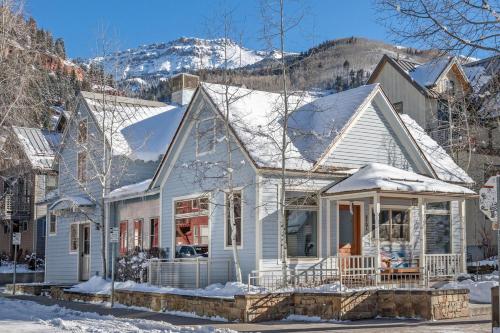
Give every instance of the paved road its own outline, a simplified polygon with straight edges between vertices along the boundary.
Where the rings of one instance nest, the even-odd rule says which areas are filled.
[[[315,333],[330,332],[353,332],[394,333],[398,332],[405,333],[417,333],[424,332],[435,333],[466,332],[470,333],[491,332],[491,324],[489,316],[474,317],[470,319],[427,322],[416,320],[405,320],[383,319],[347,322],[315,323],[291,321],[278,321],[252,324],[236,323],[224,323],[203,319],[184,317],[164,313],[145,311],[127,308],[110,308],[102,305],[77,302],[61,301],[39,296],[18,295],[14,296],[3,294],[4,297],[34,301],[43,305],[56,305],[83,312],[92,312],[104,315],[110,315],[120,318],[137,318],[158,321],[163,321],[180,326],[207,325],[220,328],[228,328],[242,332],[290,332],[294,333],[311,332]]]

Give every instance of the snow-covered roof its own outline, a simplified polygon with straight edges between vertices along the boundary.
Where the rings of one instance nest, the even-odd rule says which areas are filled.
[[[138,183],[127,185],[116,189],[110,192],[106,197],[108,199],[112,199],[110,200],[126,197],[144,194],[148,188],[152,180],[153,179],[147,179]]]
[[[169,105],[159,102],[86,92],[82,92],[82,95],[95,118],[97,125],[103,129],[109,142],[113,141],[112,150],[114,155],[125,155],[129,158],[147,161],[155,161],[159,159],[160,155],[164,154],[184,114],[185,108],[175,105]],[[105,124],[102,126],[103,120]]]
[[[378,85],[374,84],[315,99],[312,95],[305,93],[292,94],[289,98],[289,125],[287,133],[287,137],[289,144],[286,163],[288,169],[303,170],[309,170],[335,138],[354,114]],[[281,94],[229,86],[228,91],[230,98],[230,123],[236,134],[252,158],[259,167],[277,168],[281,166],[280,145],[283,126],[284,100]],[[223,114],[225,109],[224,96],[225,85],[202,83],[202,87]]]
[[[71,209],[77,207],[87,207],[94,206],[94,202],[89,198],[85,196],[66,196],[68,197],[64,197],[57,200],[49,206],[48,210],[60,210]]]
[[[426,133],[423,128],[418,125],[417,122],[407,115],[401,114],[401,118],[426,158],[432,167],[439,179],[444,181],[451,182],[472,184],[474,182],[462,168],[458,166],[455,162],[439,144],[429,136]]]
[[[370,163],[359,169],[359,171],[330,187],[324,192],[329,195],[366,191],[400,192],[436,194],[462,195],[466,196],[475,194],[475,192],[467,188],[454,184],[450,184],[440,180],[424,176],[408,171],[403,170],[387,165],[375,163]]]
[[[33,168],[41,170],[52,170],[53,164],[58,147],[60,143],[61,134],[57,132],[53,132],[37,128],[30,128],[13,126],[12,128],[26,156]]]
[[[453,58],[437,58],[439,59],[434,59],[426,63],[417,66],[413,69],[409,71],[409,73],[412,79],[422,86],[427,87],[433,86],[441,75],[449,65],[452,62]]]

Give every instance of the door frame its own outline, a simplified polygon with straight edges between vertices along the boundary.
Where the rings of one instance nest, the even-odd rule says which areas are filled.
[[[88,221],[84,221],[86,222],[80,222],[78,225],[78,266],[77,275],[78,281],[86,281],[88,280],[83,280],[81,279],[82,275],[82,259],[84,246],[83,245],[83,228],[88,227],[89,229],[89,243],[88,266],[88,276],[90,280],[91,274],[90,270],[91,266],[91,260],[92,238],[91,223]]]
[[[359,234],[358,241],[359,255],[363,255],[363,236],[365,220],[364,211],[364,201],[336,201],[336,231],[337,235],[336,240],[336,246],[335,250],[338,256],[339,255],[340,241],[340,206],[350,206],[351,204],[354,206],[358,206],[359,208],[358,228],[357,229]]]

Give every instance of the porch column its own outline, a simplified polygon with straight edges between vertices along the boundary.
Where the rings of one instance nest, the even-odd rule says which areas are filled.
[[[466,201],[467,200],[463,199],[460,202],[460,206],[461,222],[462,226],[461,235],[461,241],[462,271],[463,273],[467,272],[466,255]]]
[[[376,278],[378,283],[380,279],[380,275],[378,273],[380,272],[381,264],[380,243],[379,220],[380,208],[379,195],[375,194],[373,198],[374,221],[375,227],[375,235],[376,257],[376,261],[375,265],[377,272]]]
[[[419,258],[420,256],[419,264],[420,262],[420,267],[425,270],[426,264],[425,260],[426,246],[426,225],[425,202],[423,198],[422,197],[418,197],[418,201],[419,219],[421,224],[420,233],[420,253]]]

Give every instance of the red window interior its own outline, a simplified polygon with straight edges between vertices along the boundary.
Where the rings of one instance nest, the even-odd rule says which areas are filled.
[[[158,247],[158,243],[159,239],[158,240],[159,228],[159,222],[158,218],[153,218],[155,219],[151,219],[151,233],[150,231],[151,238],[151,242],[150,246],[151,248]]]
[[[138,248],[142,249],[142,230],[143,221],[141,220],[135,220],[134,223],[134,248]]]
[[[122,221],[124,222],[120,222],[120,231],[119,238],[120,250],[120,254],[126,254],[127,250],[127,230],[128,222],[126,221]]]

